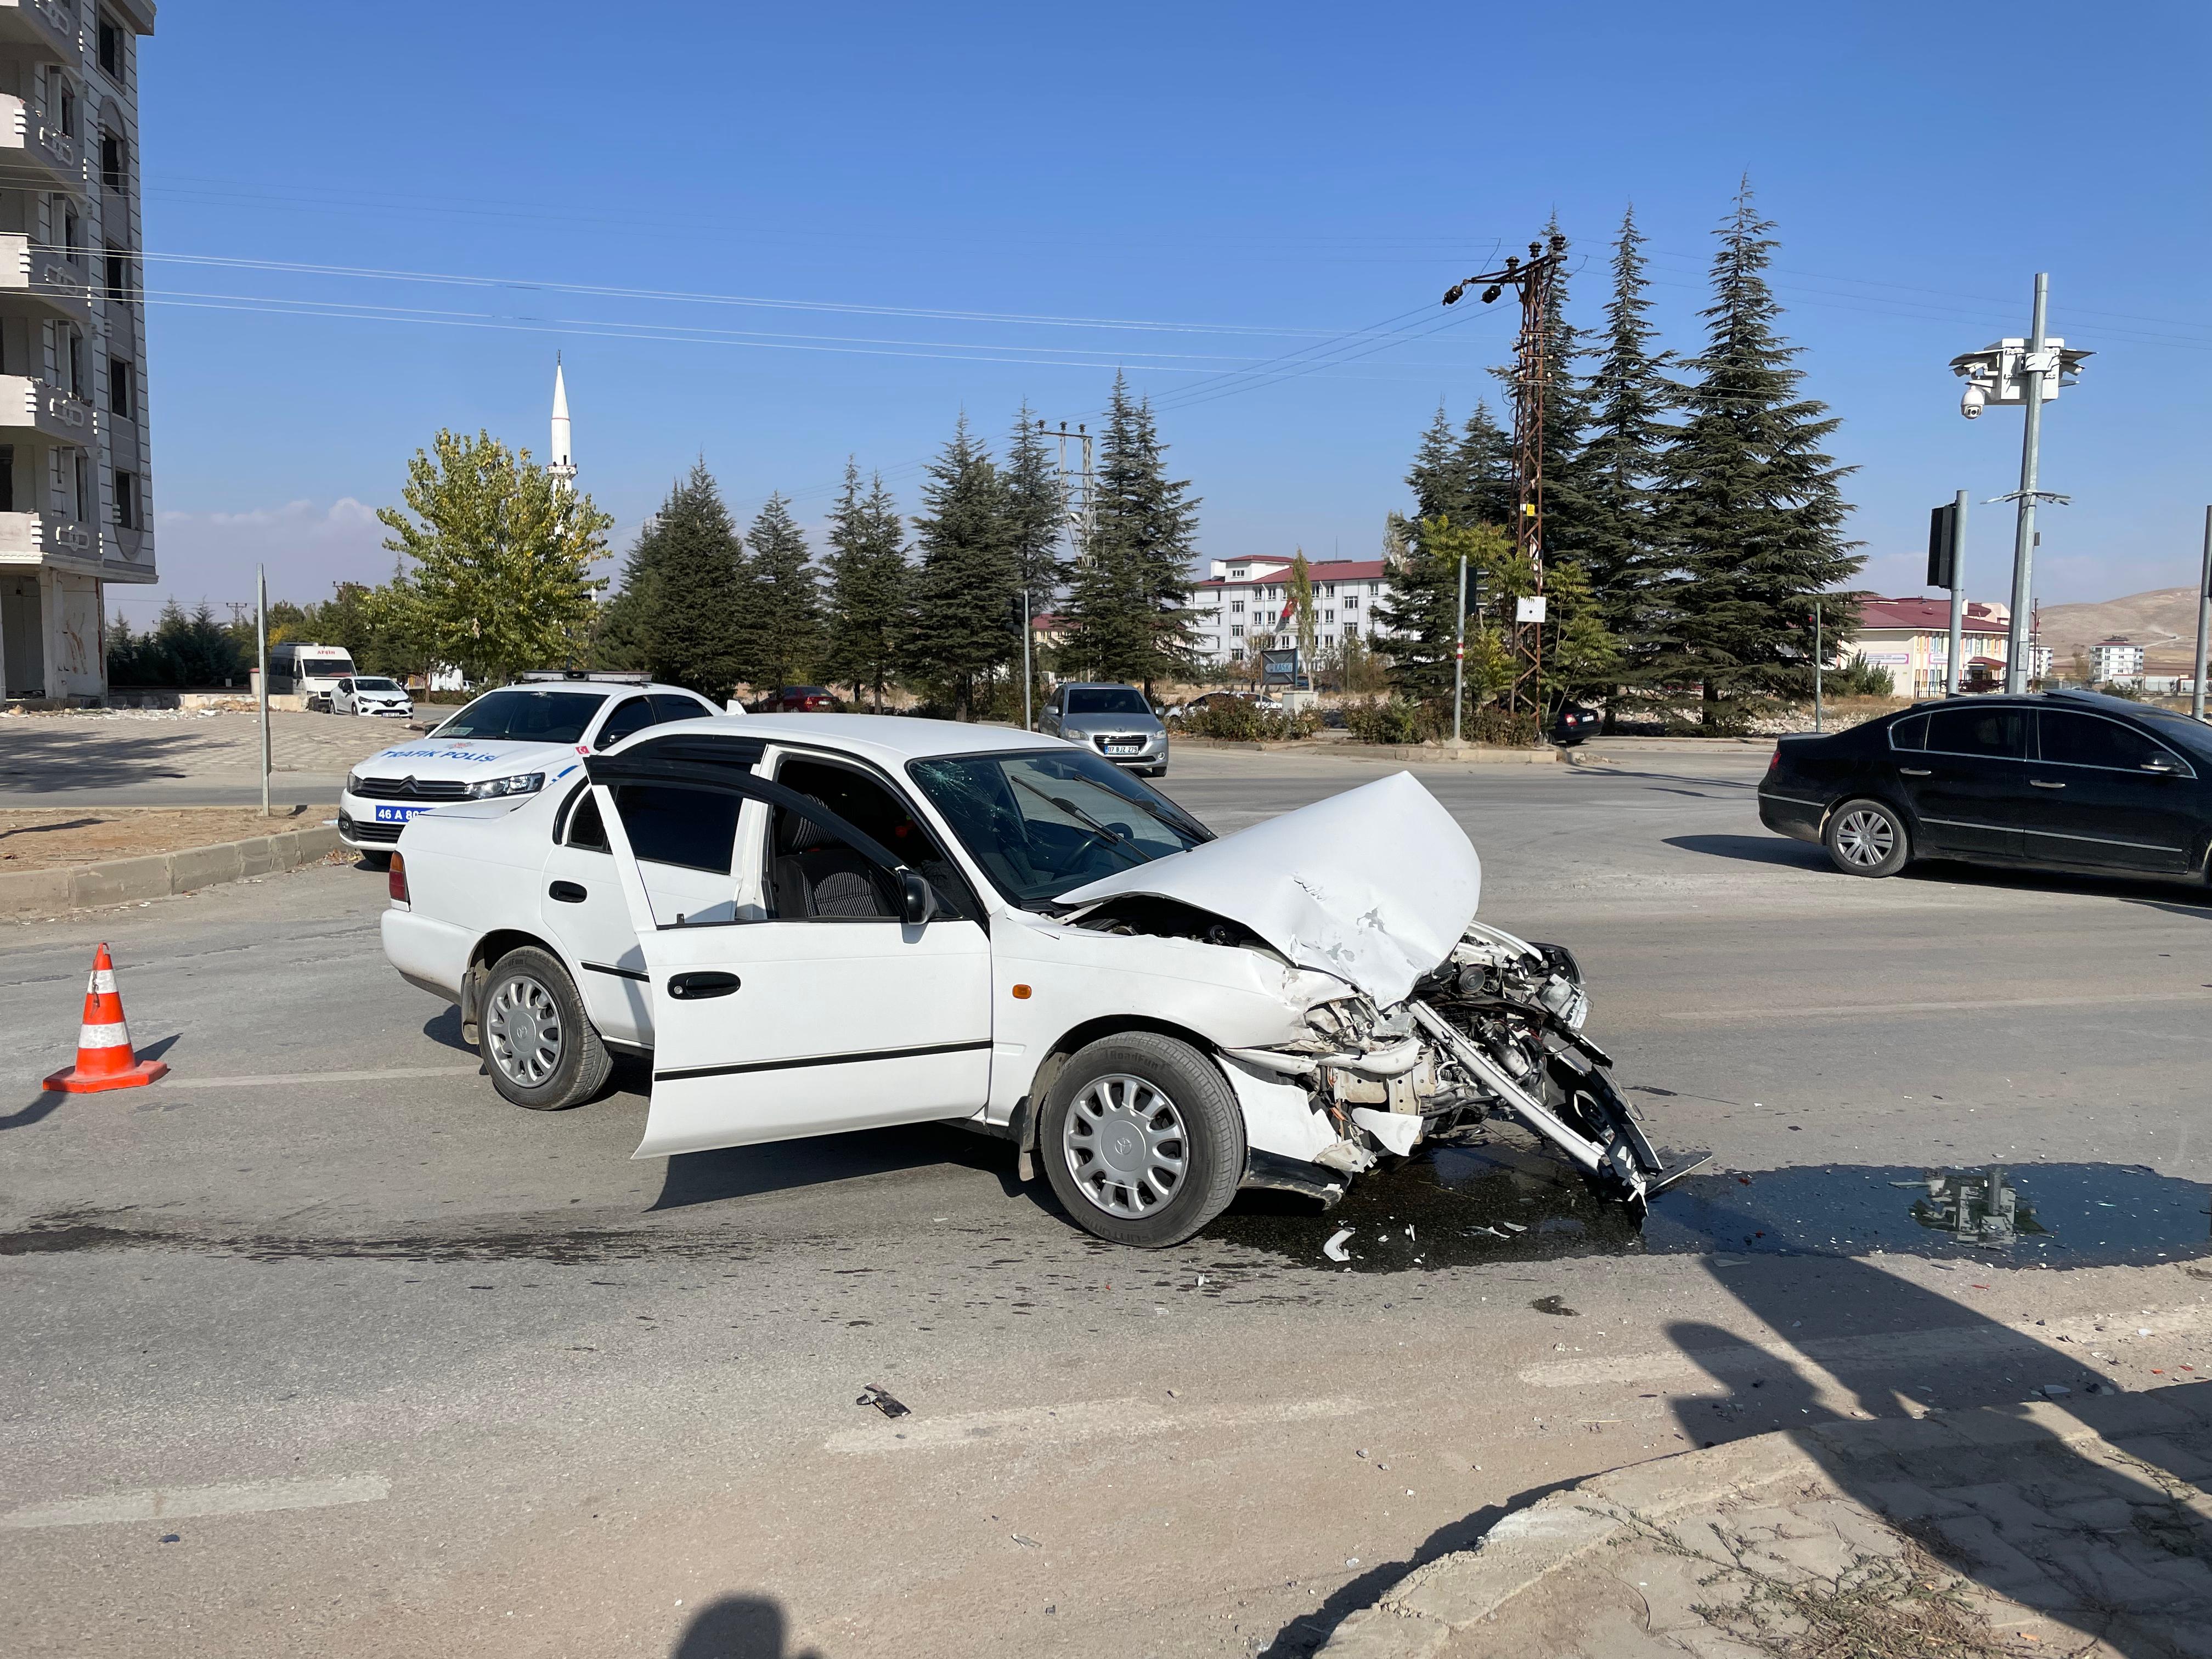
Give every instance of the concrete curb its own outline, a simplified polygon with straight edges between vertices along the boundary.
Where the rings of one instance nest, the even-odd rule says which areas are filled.
[[[1563,751],[1547,745],[1538,750],[1472,744],[1394,745],[1312,740],[1238,741],[1176,735],[1172,739],[1173,746],[1267,753],[1285,752],[1358,760],[1469,764],[1558,764],[1564,757]]]
[[[230,842],[66,868],[0,874],[0,919],[16,919],[99,906],[151,900],[312,863],[343,847],[336,827],[319,826]]]
[[[1465,1627],[1492,1618],[1514,1599],[1630,1531],[1632,1516],[1650,1522],[1733,1498],[1754,1499],[1770,1487],[1801,1486],[1853,1461],[1938,1451],[1988,1451],[2056,1440],[2069,1445],[2160,1436],[2212,1423],[2212,1389],[2180,1386],[2133,1395],[2087,1398],[2063,1407],[2043,1401],[1922,1418],[1847,1421],[1759,1436],[1723,1446],[1688,1452],[1595,1475],[1504,1518],[1470,1550],[1446,1555],[1409,1573],[1372,1605],[1348,1615],[1321,1650],[1316,1659],[1432,1659]]]

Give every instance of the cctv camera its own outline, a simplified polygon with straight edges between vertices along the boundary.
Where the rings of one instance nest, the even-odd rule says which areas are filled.
[[[1970,384],[1961,398],[1960,410],[1965,418],[1972,420],[1979,417],[1986,401],[1986,393],[1981,386]]]

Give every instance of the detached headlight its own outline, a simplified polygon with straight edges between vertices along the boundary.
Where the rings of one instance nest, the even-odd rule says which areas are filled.
[[[546,779],[543,771],[481,781],[471,785],[468,791],[468,798],[474,799],[529,794],[541,790]]]

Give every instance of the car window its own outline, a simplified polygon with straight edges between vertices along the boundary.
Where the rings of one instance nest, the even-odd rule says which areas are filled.
[[[605,700],[605,693],[505,688],[479,696],[435,730],[432,736],[446,738],[501,739],[573,744],[578,741]]]
[[[667,722],[702,718],[719,712],[690,697],[678,694],[654,693],[649,698],[656,722]]]
[[[1929,718],[1928,714],[1918,714],[1893,721],[1888,729],[1889,739],[1893,748],[1898,750],[1917,750],[1926,749]]]
[[[354,680],[353,684],[355,690],[385,692],[402,690],[392,679],[379,678],[360,678]]]
[[[772,918],[779,920],[890,920],[898,915],[898,894],[889,875],[821,825],[779,805],[772,811],[763,885]],[[974,893],[963,876],[902,797],[873,778],[852,768],[793,757],[780,766],[775,781],[815,800],[881,846],[932,884],[942,917],[972,919],[981,914]]]
[[[1055,749],[915,761],[908,771],[957,835],[972,859],[1018,904],[1039,908],[1073,888],[1210,840],[1209,832],[1175,805],[1097,756]]]
[[[2087,714],[2047,710],[2039,712],[2038,725],[2040,759],[2051,763],[2136,770],[2154,757],[2172,763],[2176,758],[2166,748],[2122,722]]]
[[[637,696],[623,702],[612,711],[601,728],[596,741],[598,747],[605,748],[655,723],[656,715],[647,697]]]
[[[1100,688],[1072,690],[1067,694],[1066,712],[1071,714],[1124,714],[1144,715],[1152,712],[1139,691],[1131,688]]]
[[[1929,716],[1929,750],[1965,756],[2011,758],[2026,757],[2026,712],[2016,708],[1960,708],[1936,710]]]
[[[353,684],[349,679],[341,678],[337,683],[337,689],[343,692],[350,693],[354,688]]]
[[[611,852],[597,798],[586,784],[580,791],[568,816],[562,842],[570,848],[602,853]]]
[[[731,794],[672,784],[622,784],[615,789],[616,805],[633,852],[637,860],[724,874],[731,872],[740,798]]]

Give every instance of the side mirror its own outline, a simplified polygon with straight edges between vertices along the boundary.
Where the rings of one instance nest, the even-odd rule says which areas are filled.
[[[2156,775],[2172,775],[2176,769],[2172,762],[2163,757],[2154,756],[2142,763],[2139,769]]]
[[[920,874],[909,869],[902,869],[897,872],[900,891],[902,923],[911,927],[927,924],[937,912],[935,896],[927,881]]]

